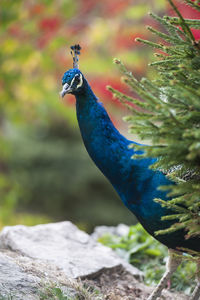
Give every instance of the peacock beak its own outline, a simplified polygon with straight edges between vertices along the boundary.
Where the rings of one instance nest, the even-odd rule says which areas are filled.
[[[66,94],[71,92],[72,90],[70,85],[66,83],[63,85],[63,88],[61,92],[60,93],[61,97],[63,98],[65,95]]]

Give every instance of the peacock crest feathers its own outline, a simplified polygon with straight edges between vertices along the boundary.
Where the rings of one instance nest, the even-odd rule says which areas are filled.
[[[71,53],[73,60],[73,68],[77,69],[79,68],[78,64],[79,60],[79,58],[81,47],[79,44],[76,44],[70,47],[71,49]]]

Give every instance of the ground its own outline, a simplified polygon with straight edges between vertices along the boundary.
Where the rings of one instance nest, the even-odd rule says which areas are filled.
[[[123,267],[119,267],[114,270],[106,270],[100,274],[95,275],[95,276],[88,279],[84,279],[84,284],[91,286],[95,286],[102,293],[105,300],[146,300],[148,296],[152,291],[152,287],[145,286],[143,282],[138,280],[133,276],[122,268]],[[159,299],[166,300],[185,300],[190,298],[184,294],[176,293],[172,293],[164,289],[163,296]]]

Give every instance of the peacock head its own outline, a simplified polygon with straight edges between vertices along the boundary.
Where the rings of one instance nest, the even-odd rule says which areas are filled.
[[[81,92],[83,88],[84,83],[84,79],[82,74],[80,70],[78,69],[71,69],[64,73],[62,80],[63,89],[62,90],[60,93],[60,94],[63,98],[65,95],[66,94],[72,94],[76,95],[76,94]]]
[[[64,73],[62,80],[63,89],[62,90],[60,93],[60,94],[63,98],[65,95],[66,94],[71,94],[75,95],[79,93],[83,90],[85,80],[82,73],[81,72],[78,68],[78,59],[79,61],[78,55],[80,55],[80,51],[81,49],[80,45],[73,45],[75,46],[71,46],[71,52],[73,59],[73,69],[71,69]]]

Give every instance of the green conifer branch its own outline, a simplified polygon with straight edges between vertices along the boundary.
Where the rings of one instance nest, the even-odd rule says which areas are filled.
[[[172,0],[168,0],[168,1],[172,7],[179,17],[180,19],[180,24],[186,36],[188,36],[189,40],[193,41],[195,44],[195,39],[191,31],[189,26],[188,26],[180,12],[175,5]]]
[[[169,33],[171,37],[172,36],[178,38],[180,40],[182,40],[181,36],[185,37],[184,32],[182,31],[177,27],[173,25],[169,22],[167,21],[165,16],[162,18],[152,13],[149,13],[149,15],[162,25],[164,26]]]
[[[159,235],[172,233],[176,231],[184,228],[185,226],[184,224],[176,223],[174,224],[173,224],[170,228],[162,230],[157,231],[156,230],[155,235]]]
[[[188,214],[188,210],[178,205],[174,204],[173,204],[169,201],[167,202],[161,199],[156,199],[158,198],[154,199],[154,201],[160,204],[161,204],[162,207],[165,207],[173,210],[178,212],[179,214],[179,212]]]
[[[187,214],[183,214],[179,213],[180,214],[177,214],[165,216],[162,217],[162,220],[172,220],[179,219],[183,221],[188,220],[188,215]]]
[[[147,88],[145,89],[149,89],[153,92],[155,92],[155,95],[160,97],[160,99],[161,101],[166,103],[169,107],[178,109],[184,111],[187,109],[188,112],[188,105],[185,103],[184,103],[178,99],[173,97],[173,98],[171,97],[171,100],[173,99],[173,101],[172,101],[168,101],[169,96],[170,96],[172,96],[167,93],[169,92],[165,89],[161,88],[157,85],[157,81],[150,81],[150,80],[146,78],[142,78],[141,80],[142,84]]]
[[[115,58],[114,61],[119,67],[121,72],[127,77],[123,78],[122,78],[124,82],[125,83],[131,87],[131,88],[135,89],[139,96],[146,98],[148,98],[149,101],[154,104],[158,102],[160,100],[155,97],[148,91],[146,91],[143,85],[133,76],[132,72],[129,72],[121,61]]]
[[[132,103],[139,107],[140,108],[144,109],[149,110],[149,107],[148,103],[141,101],[137,99],[124,94],[115,89],[110,86],[107,86],[107,89],[112,92],[113,96],[118,99],[123,102],[123,103],[127,101]]]
[[[166,41],[168,41],[172,43],[172,41],[175,45],[178,44],[183,45],[187,45],[187,43],[183,40],[177,37],[178,36],[173,37],[175,36],[170,36],[157,30],[150,26],[147,26],[147,29],[154,34],[155,34]]]
[[[192,28],[199,29],[200,29],[200,20],[196,19],[184,19],[187,25]],[[166,16],[165,19],[169,21],[171,24],[179,26],[181,25],[180,23],[180,19],[178,17],[174,17]]]
[[[170,59],[166,59],[150,63],[149,66],[164,65],[165,65],[169,67],[170,67],[171,64],[172,66],[173,68],[175,63],[176,63],[176,64],[180,62],[181,62],[181,58],[177,59],[177,58],[172,59],[172,58]]]
[[[165,46],[161,44],[156,43],[146,40],[140,38],[136,38],[135,41],[140,42],[149,46],[153,48],[162,50],[164,51]]]
[[[116,61],[125,77],[123,80],[128,85],[130,89],[137,93],[140,98],[136,99],[121,93],[117,93],[113,88],[112,92],[123,102],[129,102],[134,104],[133,114],[125,118],[130,124],[130,132],[139,135],[141,139],[147,139],[151,141],[152,146],[133,146],[139,150],[144,150],[143,155],[134,155],[134,158],[140,159],[145,157],[158,158],[151,168],[160,170],[165,173],[168,177],[178,184],[159,188],[167,191],[168,195],[172,200],[165,201],[156,199],[161,205],[174,211],[173,215],[163,218],[166,220],[176,220],[175,224],[167,229],[157,232],[157,234],[161,234],[174,231],[181,228],[186,229],[186,238],[200,234],[200,217],[199,213],[200,205],[200,116],[200,57],[198,45],[194,40],[189,33],[190,28],[195,24],[191,21],[183,21],[179,14],[179,18],[164,17],[162,18],[153,15],[153,18],[160,22],[166,29],[169,35],[158,31],[150,27],[150,31],[168,43],[168,46],[139,39],[143,43],[162,51],[163,53],[157,53],[158,61],[151,63],[158,72],[158,76],[153,80],[144,78],[137,80],[125,67],[120,61]],[[176,26],[182,26],[183,32]],[[139,112],[135,111],[139,107]],[[171,24],[178,21],[179,23]]]
[[[145,90],[143,86],[137,81],[136,81],[133,76],[133,78],[124,78],[124,80],[123,81],[137,92],[139,96],[145,99],[145,98],[149,100],[148,103],[151,104],[157,104],[159,101],[159,99],[158,99],[151,94],[153,93],[149,93],[151,92]]]

